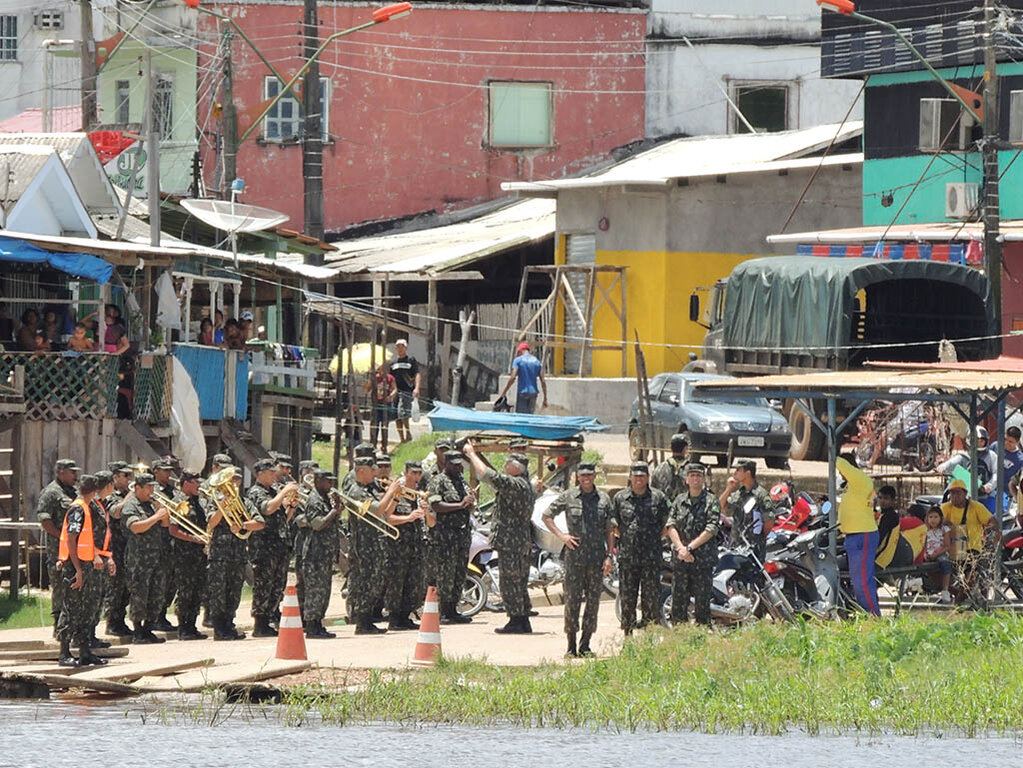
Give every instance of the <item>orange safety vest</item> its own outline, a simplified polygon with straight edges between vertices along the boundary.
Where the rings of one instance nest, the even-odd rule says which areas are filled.
[[[93,529],[90,510],[81,498],[77,498],[72,502],[71,507],[77,506],[82,507],[84,515],[83,530],[78,534],[77,543],[77,552],[80,562],[93,562],[96,552],[94,544]],[[58,561],[62,563],[69,561],[68,534],[68,524],[71,508],[69,507],[62,526],[59,541]]]
[[[112,558],[111,541],[111,533],[110,518],[102,502],[97,498],[94,500],[101,510],[106,524],[104,541],[101,549],[96,549],[96,554],[109,558]]]

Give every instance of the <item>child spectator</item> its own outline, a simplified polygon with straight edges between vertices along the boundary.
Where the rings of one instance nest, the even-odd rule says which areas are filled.
[[[208,346],[214,346],[214,341],[213,324],[209,317],[203,317],[200,323],[198,338],[198,344]]]
[[[67,343],[68,349],[79,352],[90,352],[95,350],[93,341],[87,335],[87,329],[84,323],[79,322],[75,324],[73,332]]]
[[[947,604],[951,602],[949,590],[952,565],[949,557],[950,541],[949,527],[945,525],[941,508],[933,505],[926,514],[925,523],[927,528],[925,540],[925,561],[938,563],[941,576],[942,590],[937,601],[941,604]]]

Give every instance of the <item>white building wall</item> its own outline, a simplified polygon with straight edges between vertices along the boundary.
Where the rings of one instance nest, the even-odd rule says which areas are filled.
[[[648,21],[646,134],[652,137],[675,134],[702,135],[736,132],[736,118],[721,89],[734,99],[736,86],[783,83],[787,88],[787,129],[795,129],[842,120],[861,87],[854,81],[820,79],[820,10],[804,0],[766,0],[756,3],[745,0],[653,0]],[[851,112],[850,119],[862,118],[862,99]]]

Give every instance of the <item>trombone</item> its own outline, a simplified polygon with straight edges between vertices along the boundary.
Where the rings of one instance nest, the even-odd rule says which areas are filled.
[[[335,491],[332,496],[340,506],[348,512],[350,517],[354,516],[358,518],[381,534],[393,540],[397,540],[400,535],[398,528],[375,514],[371,510],[371,505],[375,502],[371,499],[360,502],[345,495],[339,491]]]
[[[417,506],[421,502],[427,502],[430,494],[425,490],[415,490],[402,485],[401,497]],[[430,510],[428,505],[427,511],[424,519],[428,528],[433,528],[437,521],[435,513]],[[389,478],[381,478],[378,481],[382,488],[386,490],[393,481]]]
[[[170,516],[170,522],[190,535],[200,540],[203,545],[209,545],[211,538],[211,534],[188,517],[189,503],[187,499],[175,501],[159,491],[154,490],[151,499],[158,506],[168,509]]]
[[[244,528],[244,523],[253,519],[241,499],[237,488],[234,484],[235,467],[226,467],[210,477],[208,482],[209,489],[200,487],[200,493],[212,502],[221,513],[228,527],[238,527],[238,531],[233,533],[238,538],[244,540],[251,536],[252,531]]]

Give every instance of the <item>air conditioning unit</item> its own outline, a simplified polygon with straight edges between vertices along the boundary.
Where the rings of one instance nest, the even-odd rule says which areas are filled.
[[[963,182],[946,183],[946,195],[945,214],[946,218],[966,219],[971,217],[977,210],[979,201],[979,184]]]

